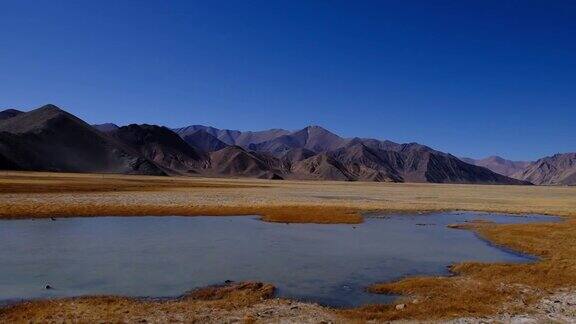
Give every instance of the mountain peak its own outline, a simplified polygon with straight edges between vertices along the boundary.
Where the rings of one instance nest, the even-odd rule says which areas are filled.
[[[21,111],[16,109],[6,109],[2,111],[0,111],[0,120],[3,120],[11,118],[19,115],[25,113]]]
[[[17,114],[24,113],[21,111],[16,109],[10,108],[9,108],[1,111],[0,112],[1,113]]]
[[[489,160],[500,161],[504,161],[507,160],[502,157],[496,155],[492,155],[485,159]]]
[[[53,104],[47,104],[42,106],[41,107],[37,109],[39,110],[56,111],[63,111],[62,109],[57,106]]]
[[[106,133],[111,132],[116,130],[120,127],[119,126],[113,123],[105,123],[101,124],[95,124],[91,126],[101,131]]]
[[[325,128],[321,126],[317,125],[310,125],[306,127],[302,130],[305,130],[310,133],[311,132],[316,132],[333,133],[331,132]]]

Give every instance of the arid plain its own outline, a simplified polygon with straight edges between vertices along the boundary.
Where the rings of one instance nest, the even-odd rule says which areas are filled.
[[[27,302],[0,309],[0,322],[22,321],[26,322],[100,319],[112,322],[167,318],[176,320],[221,321],[235,319],[250,321],[272,321],[284,319],[293,321],[434,320],[536,313],[542,301],[560,293],[572,296],[576,286],[576,187],[568,187],[366,183],[360,182],[294,181],[103,175],[20,172],[0,172],[0,218],[76,217],[80,216],[205,215],[261,215],[264,221],[305,223],[360,223],[363,213],[419,213],[439,211],[480,211],[519,214],[544,214],[564,217],[562,222],[501,225],[479,222],[456,226],[475,231],[490,242],[540,257],[536,263],[503,264],[462,263],[451,266],[454,277],[410,277],[397,282],[376,284],[367,288],[376,293],[391,293],[403,296],[393,305],[376,305],[340,310],[272,298],[269,284],[235,284],[219,288],[209,288],[178,300],[154,301],[115,297],[87,297],[46,301]],[[182,287],[183,292],[191,287]]]

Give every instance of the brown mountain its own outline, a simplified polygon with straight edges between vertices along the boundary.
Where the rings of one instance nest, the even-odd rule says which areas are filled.
[[[249,145],[264,142],[289,133],[289,131],[281,129],[273,129],[261,131],[241,131],[235,130],[219,129],[212,127],[200,125],[192,125],[187,127],[177,128],[173,130],[182,137],[192,134],[198,130],[202,130],[213,136],[228,145],[235,145],[244,147],[248,147]]]
[[[449,154],[441,152],[417,143],[398,144],[393,142],[359,138],[345,139],[319,126],[310,126],[294,132],[278,129],[255,132],[243,132],[196,125],[174,130],[154,125],[132,125],[121,127],[114,125],[97,125],[93,127],[54,106],[49,105],[32,112],[20,114],[0,122],[0,168],[10,169],[159,174],[196,174],[208,176],[311,179],[360,181],[461,183],[506,184],[527,184],[522,181],[506,177],[484,168],[466,163]]]
[[[363,167],[364,172],[381,172],[375,179],[385,179],[380,181],[450,183],[514,184],[527,184],[521,181],[497,174],[485,168],[468,164],[449,154],[435,150],[427,146],[416,143],[399,144],[389,141],[380,141],[373,139],[354,138],[349,140],[346,147],[332,153],[338,160],[345,156],[345,164],[356,164],[356,168]],[[363,181],[363,176],[358,179]]]
[[[374,149],[368,147],[362,143],[358,143],[333,151],[328,154],[341,163],[346,168],[347,172],[354,180],[369,181],[398,182],[402,182],[403,179],[399,172],[402,166],[401,161],[402,157],[397,152]]]
[[[309,158],[295,163],[291,170],[295,178],[302,179],[327,180],[333,180],[346,181],[355,180],[354,176],[350,174],[344,165],[326,153],[320,153]]]
[[[509,177],[519,172],[524,170],[532,162],[522,161],[514,161],[508,160],[498,156],[492,156],[482,159],[461,158],[461,160],[467,163],[487,168],[495,172]]]
[[[315,155],[316,153],[310,150],[303,148],[297,148],[293,149],[287,150],[283,152],[278,156],[280,160],[284,163],[289,170],[292,165],[298,162],[309,158]]]
[[[24,113],[22,111],[14,109],[5,109],[7,110],[0,111],[0,121],[3,120],[11,118]]]
[[[267,159],[257,154],[250,152],[239,146],[230,146],[210,154],[211,168],[207,171],[210,175],[240,177],[251,177],[271,179],[282,179],[281,172],[280,170],[273,170],[274,163]]]
[[[303,148],[317,153],[328,152],[326,151],[337,149],[345,145],[348,141],[319,126],[309,126],[301,130],[279,136],[267,141],[262,142],[249,145],[249,148],[252,150],[269,152],[273,154],[281,154],[292,149]]]
[[[198,151],[189,145],[179,136],[168,128],[154,125],[149,125],[145,124],[141,125],[131,124],[131,125],[120,127],[116,130],[110,133],[112,137],[137,151],[148,159],[170,170],[182,172],[197,173],[209,165],[208,156]]]
[[[558,154],[540,159],[537,161],[532,163],[522,171],[514,174],[514,177],[520,179],[532,182],[532,183],[542,185],[576,185],[576,153],[566,153],[562,154]]]
[[[35,110],[0,121],[0,169],[47,171],[82,172],[148,174],[161,175],[165,174],[157,165],[143,157],[138,153],[95,129],[83,121],[53,105],[47,105]]]
[[[228,146],[228,145],[213,135],[204,130],[200,129],[190,134],[182,136],[183,140],[189,145],[201,151],[206,152],[211,152],[220,150]]]

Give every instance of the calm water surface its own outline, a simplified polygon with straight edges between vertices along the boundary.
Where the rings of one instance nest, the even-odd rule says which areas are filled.
[[[364,288],[372,283],[390,280],[409,275],[444,274],[449,264],[467,260],[497,262],[530,262],[531,258],[489,245],[469,231],[445,228],[447,224],[476,219],[484,219],[504,223],[551,221],[550,217],[537,216],[519,217],[479,213],[440,213],[436,214],[377,218],[368,216],[365,223],[354,226],[348,225],[283,224],[260,222],[257,217],[110,217],[45,220],[0,220],[0,302],[31,298],[107,294],[162,297],[179,295],[192,288],[221,283],[225,280],[254,280],[272,283],[278,287],[278,295],[336,306],[349,306],[379,302],[388,302],[394,297],[365,293]],[[46,284],[53,286],[54,290],[43,290]]]

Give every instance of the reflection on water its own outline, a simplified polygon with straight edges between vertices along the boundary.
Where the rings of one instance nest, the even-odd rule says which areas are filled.
[[[471,231],[448,229],[445,225],[473,219],[485,219],[505,223],[552,221],[549,217],[536,216],[522,217],[476,213],[440,213],[436,214],[379,218],[367,217],[365,223],[353,226],[349,225],[284,224],[260,222],[256,217],[108,217],[47,220],[0,220],[0,301],[28,298],[104,294],[139,296],[176,296],[192,288],[221,283],[225,280],[255,280],[276,284],[280,296],[314,301],[335,306],[347,306],[390,301],[392,297],[366,293],[363,288],[372,283],[385,281],[409,275],[444,274],[448,264],[465,260],[511,262],[527,262],[530,258],[494,247],[479,239]],[[45,284],[50,284],[55,289],[45,290]]]

